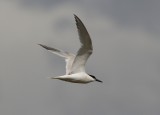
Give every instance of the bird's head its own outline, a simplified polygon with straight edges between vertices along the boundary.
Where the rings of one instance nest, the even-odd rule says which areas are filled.
[[[98,79],[93,75],[88,74],[90,75],[88,76],[91,76],[95,81],[103,83],[102,82],[102,81]]]

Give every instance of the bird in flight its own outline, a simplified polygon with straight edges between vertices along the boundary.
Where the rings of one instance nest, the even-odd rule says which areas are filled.
[[[56,48],[49,47],[45,45],[39,44],[41,46],[47,50],[61,57],[65,58],[66,64],[66,74],[61,76],[53,77],[49,77],[52,79],[57,79],[69,82],[76,83],[80,83],[84,84],[96,81],[98,82],[102,82],[102,81],[98,79],[94,76],[86,73],[85,70],[85,65],[88,59],[92,53],[93,51],[92,42],[89,33],[88,33],[86,28],[80,19],[75,15],[74,16],[76,22],[77,30],[78,28],[79,39],[81,43],[81,46],[76,55],[75,54],[60,50],[61,49],[54,49]]]

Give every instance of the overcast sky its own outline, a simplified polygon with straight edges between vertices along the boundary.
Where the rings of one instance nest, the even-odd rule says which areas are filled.
[[[0,114],[3,115],[160,115],[160,108],[160,37],[160,0],[141,0],[137,1],[125,0],[16,0],[12,1],[6,0],[1,0],[0,3]],[[57,80],[50,80],[46,78],[65,74],[65,64],[64,60],[49,52],[37,45],[39,43],[58,48],[75,53],[80,46],[76,27],[73,14],[75,14],[82,20],[89,32],[92,39],[94,51],[92,56],[89,59],[86,66],[87,73],[94,75],[99,79],[103,81],[103,83],[92,83],[83,85],[70,83]]]

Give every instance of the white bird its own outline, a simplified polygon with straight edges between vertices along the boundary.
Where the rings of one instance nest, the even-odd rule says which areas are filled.
[[[95,81],[99,82],[103,82],[100,80],[99,80],[94,76],[86,73],[85,70],[85,65],[88,59],[92,53],[93,49],[92,46],[92,42],[90,36],[81,20],[75,15],[74,15],[76,23],[77,29],[78,29],[79,39],[81,43],[81,46],[76,55],[72,54],[73,53],[66,52],[61,50],[46,46],[47,45],[38,44],[49,51],[62,57],[65,58],[66,64],[66,74],[62,76],[52,77],[49,78],[53,79],[57,79],[69,82],[76,83],[83,83],[83,84]]]

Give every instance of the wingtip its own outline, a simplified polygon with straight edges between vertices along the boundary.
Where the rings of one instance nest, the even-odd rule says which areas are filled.
[[[44,47],[44,45],[40,44],[38,44],[39,46]]]
[[[36,44],[41,46],[43,45],[41,44]]]
[[[79,19],[77,15],[75,14],[73,14],[76,21],[80,20]]]
[[[75,18],[76,16],[77,18],[76,14],[73,14]]]
[[[48,46],[40,44],[37,44],[44,48],[48,50],[50,50],[50,48]]]

